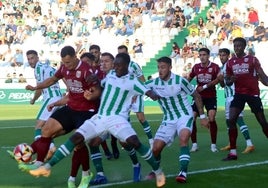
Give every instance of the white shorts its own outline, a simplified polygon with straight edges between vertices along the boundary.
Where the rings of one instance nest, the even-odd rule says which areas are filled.
[[[121,141],[126,143],[126,139],[133,135],[136,135],[136,133],[129,122],[129,121],[122,117],[117,115],[107,116],[100,116],[97,114],[90,119],[85,121],[76,131],[83,135],[85,141],[89,141],[94,138],[98,136],[102,137],[104,135],[110,133]]]
[[[225,101],[225,115],[226,119],[229,119],[230,106],[233,99],[233,97],[227,97]],[[243,117],[244,111],[242,111],[239,115],[239,117]]]
[[[164,141],[168,146],[172,144],[177,134],[178,136],[180,132],[183,129],[187,129],[191,132],[192,132],[193,124],[193,115],[186,115],[176,120],[168,121],[163,121],[158,129],[154,138],[154,139],[158,139]]]
[[[61,99],[62,98],[60,95],[59,97],[55,97],[46,99],[42,104],[36,119],[40,120],[47,121],[48,119],[51,115],[57,108],[58,107],[54,107],[52,111],[51,109],[50,113],[47,108],[48,105]]]
[[[131,104],[131,111],[135,113],[140,112],[144,112],[144,104],[143,95],[139,95],[139,97],[138,95],[135,102]]]

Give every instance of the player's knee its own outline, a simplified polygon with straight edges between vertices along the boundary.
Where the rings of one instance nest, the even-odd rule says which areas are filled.
[[[130,137],[126,139],[127,144],[131,146],[136,149],[139,147],[140,147],[141,144],[137,136],[135,135],[131,136]]]
[[[70,139],[74,144],[75,145],[79,145],[83,143],[84,142],[84,138],[83,135],[79,134],[81,133],[75,132],[70,138]]]

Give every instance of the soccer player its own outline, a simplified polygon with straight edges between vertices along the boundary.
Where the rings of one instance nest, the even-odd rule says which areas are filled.
[[[83,124],[84,121],[92,117],[96,113],[99,106],[100,97],[101,93],[101,89],[98,82],[89,83],[87,79],[93,75],[89,72],[90,66],[87,62],[80,61],[76,56],[74,48],[70,46],[64,46],[61,51],[61,58],[62,64],[61,66],[54,75],[35,86],[27,85],[26,89],[34,91],[35,90],[46,88],[55,83],[60,79],[65,79],[68,90],[68,100],[66,105],[54,112],[46,122],[42,129],[42,137],[31,144],[33,149],[37,154],[37,161],[33,164],[19,164],[19,168],[22,170],[27,171],[37,168],[42,165],[50,143],[51,143],[52,138],[66,134],[79,127]],[[79,187],[88,186],[89,182],[93,175],[89,171],[89,155],[87,147],[81,143],[77,149],[78,155],[81,157],[84,164],[81,166],[88,166],[82,170],[82,178]],[[92,98],[88,101],[84,96],[84,90],[90,90]],[[52,105],[56,106],[60,105],[58,100]]]
[[[179,158],[180,168],[179,173],[176,177],[176,181],[181,183],[185,183],[186,181],[188,166],[190,159],[190,154],[188,144],[193,126],[194,117],[193,116],[193,110],[188,100],[188,95],[192,96],[196,104],[196,106],[200,115],[200,120],[202,126],[208,127],[208,120],[204,113],[202,101],[201,97],[199,93],[195,91],[194,87],[184,78],[171,72],[172,66],[172,62],[171,58],[167,57],[162,57],[157,60],[158,64],[158,69],[159,77],[152,80],[147,81],[145,84],[160,96],[158,102],[164,114],[161,125],[158,129],[154,138],[153,153],[156,158],[157,162],[160,163],[161,157],[161,153],[165,146],[169,146],[174,140],[177,134],[179,140],[180,148],[180,153]],[[150,173],[152,177],[154,173]]]
[[[220,72],[220,67],[214,63],[209,61],[210,54],[210,50],[207,48],[200,48],[198,52],[199,52],[199,57],[201,62],[194,65],[190,73],[189,74],[187,79],[190,81],[195,77],[196,78],[197,86],[196,90],[199,92],[202,98],[202,101],[206,109],[210,125],[209,127],[211,139],[211,152],[219,152],[216,146],[217,136],[217,124],[215,119],[217,107],[217,101],[216,90],[215,85],[220,81],[216,78]],[[193,106],[194,116],[194,122],[192,134],[191,133],[192,145],[191,152],[198,151],[197,139],[197,135],[196,118],[199,113],[194,102]]]
[[[128,120],[129,118],[129,103],[131,105],[132,97],[136,95],[141,95],[145,94],[155,100],[159,98],[153,91],[146,88],[145,85],[136,78],[128,73],[128,69],[130,61],[130,56],[125,53],[118,53],[114,62],[114,70],[110,72],[102,82],[104,89],[102,94],[100,107],[97,115],[88,120],[70,137],[68,141],[57,149],[53,156],[45,165],[40,167],[37,169],[29,171],[32,176],[49,176],[51,172],[51,167],[56,164],[73,150],[76,145],[88,140],[90,140],[104,133],[108,133],[112,134],[120,140],[132,146],[140,153],[141,157],[147,161],[153,169],[156,175],[156,183],[157,187],[162,187],[165,183],[165,178],[164,174],[160,168],[160,164],[156,162],[149,147],[141,143]],[[85,97],[90,100],[91,96],[90,91],[85,91]]]
[[[224,161],[237,160],[236,142],[238,133],[236,125],[239,115],[243,110],[247,102],[251,110],[254,114],[257,120],[261,126],[264,134],[268,139],[268,123],[265,117],[262,103],[260,97],[259,80],[266,86],[268,86],[268,77],[264,72],[258,59],[251,55],[247,55],[245,52],[246,44],[247,44],[245,39],[240,37],[236,37],[233,41],[235,56],[230,59],[227,63],[226,68],[226,84],[231,86],[234,82],[235,88],[235,92],[233,101],[231,102],[229,116],[229,127],[228,134],[229,132],[230,151],[226,158],[223,159]]]
[[[97,74],[99,69],[100,69],[100,64],[101,50],[99,45],[94,44],[89,46],[89,52],[95,56],[95,63],[93,65],[93,69],[90,70],[92,73]],[[113,156],[113,155],[110,151],[107,145],[106,139],[105,141],[104,139],[101,145],[104,151],[106,157],[109,161]],[[116,159],[119,157],[119,151],[116,145],[113,147],[114,153],[114,155]],[[91,155],[100,156],[98,151],[92,150],[91,151]],[[95,66],[95,70],[94,68]]]
[[[40,139],[41,135],[41,130],[45,123],[53,112],[58,108],[54,108],[52,111],[48,111],[47,106],[46,108],[47,105],[59,100],[62,96],[60,89],[59,82],[54,82],[56,83],[47,88],[41,89],[36,90],[33,97],[30,101],[31,106],[32,105],[37,101],[42,94],[42,98],[43,102],[40,109],[36,119],[37,119],[35,129],[34,136],[34,140]],[[52,75],[54,75],[56,70],[47,63],[42,63],[44,62],[39,61],[39,57],[37,51],[33,50],[29,50],[26,52],[26,56],[30,67],[34,69],[34,74],[37,84],[42,82],[46,79],[50,77]],[[56,149],[53,142],[51,142],[49,151],[47,155],[46,159],[49,159],[55,151]],[[9,153],[13,155],[13,152],[8,151]]]
[[[143,96],[141,95],[134,97],[133,102],[131,105],[131,110],[135,113],[145,132],[149,140],[150,147],[152,148],[153,142],[153,137],[152,133],[151,128],[148,121],[145,119],[144,110],[144,103]],[[129,65],[129,73],[138,78],[140,81],[145,82],[145,79],[141,68],[140,67],[136,62],[132,61],[131,61]],[[127,53],[128,55],[128,50],[127,46],[123,45],[120,45],[118,48],[118,53]]]
[[[219,49],[219,57],[222,64],[223,65],[221,69],[221,75],[223,75],[223,77],[220,82],[221,87],[224,87],[225,97],[225,114],[226,118],[227,130],[229,127],[229,110],[232,99],[233,101],[234,89],[234,84],[230,85],[231,86],[226,85],[224,79],[224,75],[226,75],[226,65],[228,61],[230,54],[230,50],[226,48],[221,48],[223,49]],[[245,123],[243,117],[243,112],[241,112],[238,117],[237,121],[238,127],[239,125],[240,130],[244,137],[245,138],[247,147],[246,148],[242,153],[249,153],[253,151],[255,149],[250,138],[248,127]],[[229,150],[230,150],[230,145],[224,146],[226,147],[221,148],[222,151]]]

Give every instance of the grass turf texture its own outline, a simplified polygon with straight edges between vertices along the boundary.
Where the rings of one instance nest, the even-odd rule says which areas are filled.
[[[164,149],[162,156],[162,161],[161,165],[167,177],[167,183],[165,187],[211,187],[223,188],[228,187],[244,188],[251,187],[267,187],[268,172],[267,147],[268,143],[253,115],[248,109],[245,113],[245,120],[249,127],[251,137],[256,149],[253,153],[247,154],[240,154],[246,147],[244,139],[240,132],[238,139],[238,161],[224,162],[220,160],[227,155],[227,152],[212,153],[210,150],[210,138],[208,130],[201,128],[198,124],[198,139],[199,151],[191,154],[191,159],[189,167],[189,172],[186,184],[178,185],[175,181],[175,176],[178,172],[178,155],[179,151],[177,137],[171,146]],[[0,188],[19,188],[23,187],[38,188],[54,188],[67,187],[67,181],[70,171],[70,156],[52,168],[52,175],[48,178],[41,177],[35,178],[19,170],[15,161],[11,159],[6,152],[7,149],[13,149],[14,146],[22,142],[31,143],[33,139],[35,120],[35,116],[40,106],[20,105],[1,105],[0,108],[0,163],[1,169],[0,184]],[[105,173],[109,179],[109,183],[104,187],[126,187],[130,188],[139,187],[155,187],[155,181],[144,181],[137,183],[132,183],[132,166],[130,160],[125,151],[121,150],[119,159],[109,161],[103,157]],[[228,143],[228,140],[223,109],[219,108],[217,116],[218,128],[218,139],[217,143],[218,149]],[[149,120],[154,133],[160,123],[162,116],[158,107],[145,107],[146,119]],[[139,136],[142,142],[148,144],[147,138],[141,126],[137,121],[136,116],[132,114],[131,118],[133,125]],[[139,157],[142,167],[142,175],[144,178],[151,169],[148,164]],[[55,139],[56,146],[62,144],[70,135],[66,135]],[[77,177],[77,184],[80,182],[81,174],[81,169]],[[93,165],[91,165],[93,173],[95,171]],[[267,108],[265,112],[267,115]]]

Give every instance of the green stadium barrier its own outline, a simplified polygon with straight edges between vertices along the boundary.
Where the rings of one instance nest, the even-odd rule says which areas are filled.
[[[32,98],[34,94],[34,92],[25,90],[26,89],[1,89],[0,87],[0,104],[29,104],[29,102]],[[217,86],[217,94],[218,98],[217,99],[218,107],[224,107],[224,90],[220,87]],[[261,93],[260,96],[262,100],[264,107],[268,107],[268,89],[261,89]],[[149,97],[145,96],[144,98],[145,102],[145,106],[158,106],[158,104],[156,101],[152,101]],[[42,97],[41,97],[35,102],[37,103],[41,103],[42,99]],[[63,92],[65,91],[64,89]]]

